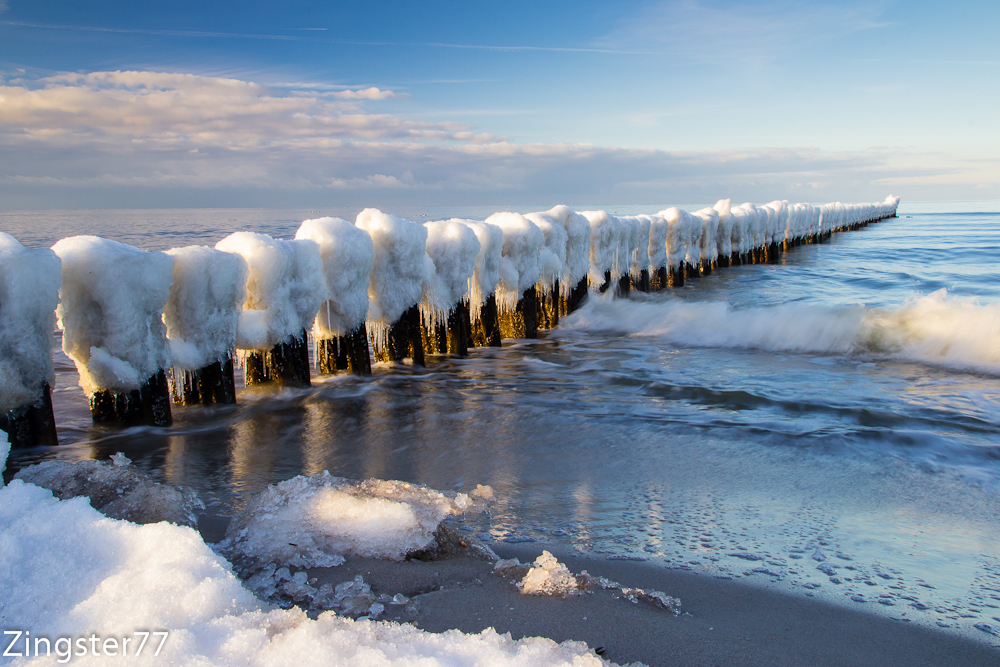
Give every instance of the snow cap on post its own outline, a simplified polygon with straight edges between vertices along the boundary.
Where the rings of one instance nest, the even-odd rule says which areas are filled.
[[[159,371],[171,367],[171,358],[162,313],[168,299],[173,278],[173,259],[164,252],[150,252],[96,236],[75,236],[58,241],[52,248],[62,261],[62,280],[57,318],[63,332],[63,350],[76,364],[80,374],[80,385],[89,396],[103,390],[122,392],[137,389]]]

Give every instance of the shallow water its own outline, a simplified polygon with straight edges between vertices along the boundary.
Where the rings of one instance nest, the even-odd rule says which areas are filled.
[[[58,449],[17,451],[12,470],[43,458],[99,458],[120,450],[156,477],[202,490],[213,514],[226,515],[270,483],[323,470],[353,478],[399,478],[450,490],[492,484],[501,500],[491,516],[457,525],[492,540],[547,542],[609,558],[638,559],[821,597],[1000,643],[974,624],[1000,625],[1000,379],[1000,215],[995,204],[904,204],[899,217],[788,252],[779,264],[730,268],[662,294],[595,300],[538,341],[506,341],[503,349],[475,350],[467,360],[431,356],[427,369],[379,364],[371,378],[319,377],[311,390],[243,391],[236,407],[176,409],[174,428],[119,431],[93,426],[71,361],[57,352],[56,413],[62,444]],[[310,211],[222,211],[0,212],[0,227],[29,245],[49,245],[64,235],[93,232],[150,249],[216,241],[239,228],[290,236]],[[406,215],[485,217],[491,210],[394,211]],[[649,212],[657,207],[610,207],[622,213]]]

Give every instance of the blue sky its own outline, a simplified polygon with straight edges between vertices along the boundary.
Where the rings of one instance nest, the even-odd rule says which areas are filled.
[[[889,191],[909,199],[1000,199],[1000,49],[996,37],[1000,5],[986,2],[716,2],[705,0],[654,2],[357,3],[269,2],[73,2],[0,0],[0,208],[189,206],[472,205],[579,203],[658,204],[711,201],[721,197],[755,201],[881,200]]]

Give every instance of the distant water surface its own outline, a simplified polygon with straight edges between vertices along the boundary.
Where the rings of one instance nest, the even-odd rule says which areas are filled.
[[[312,390],[242,391],[238,407],[175,409],[175,427],[120,431],[92,426],[73,364],[58,351],[55,402],[62,446],[14,453],[11,470],[42,459],[103,457],[120,450],[159,479],[198,488],[210,502],[210,514],[224,517],[269,483],[326,469],[337,475],[404,479],[448,490],[492,484],[501,500],[493,515],[457,524],[488,539],[550,543],[607,558],[638,559],[833,600],[908,622],[924,623],[1000,644],[991,632],[1000,626],[1000,211],[996,202],[904,204],[898,218],[834,237],[829,244],[795,247],[778,264],[729,268],[661,294],[596,299],[537,341],[506,341],[503,349],[475,350],[468,360],[432,356],[426,369],[378,364],[372,377],[318,376]],[[66,235],[97,234],[149,249],[214,243],[232,231],[250,229],[289,238],[304,218],[330,214],[352,219],[358,211],[162,210],[0,212],[0,228],[31,246],[48,246]],[[459,217],[485,218],[493,209],[392,210],[413,220]],[[664,207],[580,206],[628,213],[653,212]]]

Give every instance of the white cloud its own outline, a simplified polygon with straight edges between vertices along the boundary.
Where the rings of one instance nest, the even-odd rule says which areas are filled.
[[[410,202],[424,205],[576,202],[607,203],[652,202],[656,204],[710,202],[722,196],[757,201],[794,196],[815,201],[883,198],[890,188],[930,193],[928,183],[954,189],[998,182],[996,159],[973,163],[942,159],[886,149],[833,153],[811,148],[700,152],[674,152],[574,144],[517,144],[454,122],[417,121],[400,115],[370,112],[365,106],[387,99],[386,91],[373,87],[354,91],[354,100],[303,90],[280,92],[248,81],[158,72],[98,72],[89,74],[63,74],[38,80],[13,79],[0,83],[0,198],[5,207],[143,206],[165,201],[178,206],[196,195],[200,206],[274,206],[321,200],[368,205]]]
[[[399,94],[389,90],[381,90],[377,87],[369,87],[369,88],[358,90],[345,90],[333,93],[332,96],[341,99],[366,100],[381,100],[408,96],[405,94]]]
[[[7,11],[8,7],[8,1],[6,0],[0,0],[0,13]]]

